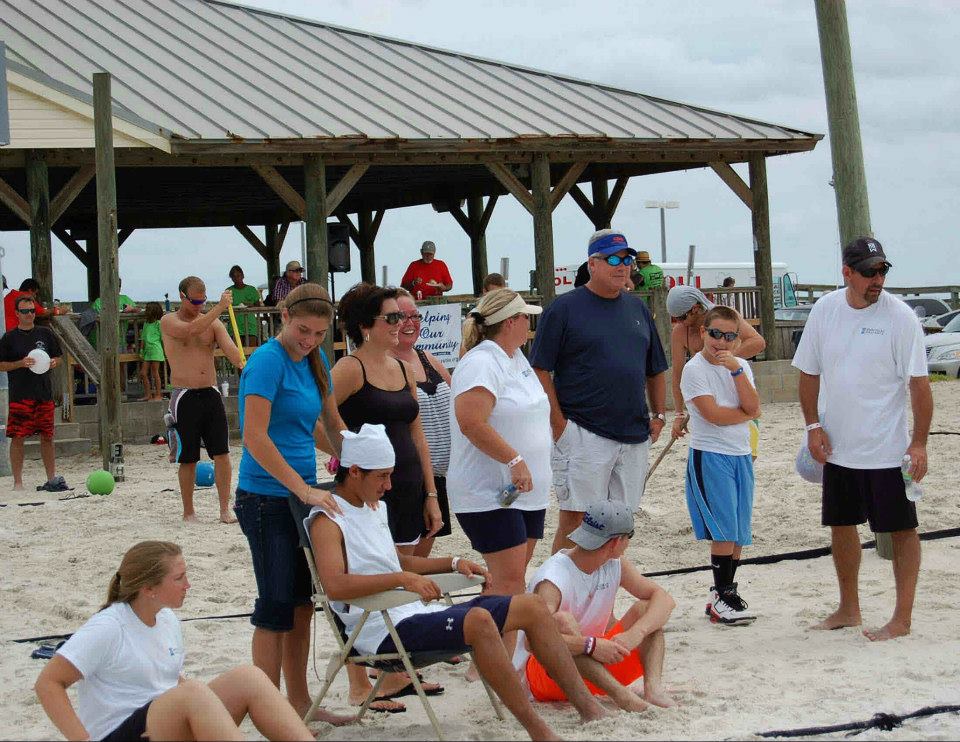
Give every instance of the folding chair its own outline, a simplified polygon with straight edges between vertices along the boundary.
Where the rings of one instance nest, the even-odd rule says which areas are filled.
[[[350,605],[363,609],[363,614],[351,635],[346,635],[345,626],[333,610],[318,577],[312,552],[308,547],[303,547],[310,570],[313,584],[313,601],[326,617],[338,644],[339,652],[328,663],[325,681],[321,690],[304,717],[304,721],[308,720],[323,701],[339,671],[349,663],[381,670],[369,695],[360,708],[358,719],[362,718],[373,701],[387,672],[407,672],[439,740],[445,739],[436,716],[415,669],[450,660],[461,653],[448,651],[428,652],[407,652],[388,613],[388,609],[415,602],[421,599],[417,593],[399,589],[386,591],[350,601]],[[380,612],[398,651],[390,653],[360,655],[353,646],[368,617],[375,612]],[[478,576],[467,577],[459,573],[428,575],[439,586],[443,599],[450,605],[454,605],[452,593],[483,584],[484,580]],[[504,720],[500,703],[484,678],[480,678],[498,718]],[[466,653],[471,660],[473,653]]]

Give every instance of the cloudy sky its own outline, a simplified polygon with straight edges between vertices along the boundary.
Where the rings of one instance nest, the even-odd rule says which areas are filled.
[[[497,0],[469,3],[440,0],[365,0],[361,1],[247,0],[249,5],[544,70],[828,135],[816,21],[812,0],[715,4],[689,0],[643,1]],[[873,228],[896,267],[887,282],[894,286],[960,283],[956,236],[960,198],[960,68],[955,42],[960,36],[960,7],[949,1],[849,0],[847,4]],[[659,212],[643,208],[645,199],[679,200],[681,208],[667,213],[668,260],[685,261],[688,245],[695,244],[699,261],[752,261],[749,211],[710,170],[693,171],[631,179],[614,221],[635,247],[660,255]],[[811,152],[768,159],[773,257],[798,273],[801,282],[834,282],[840,262],[828,136]],[[181,273],[156,269],[163,256],[184,256],[211,288],[225,286],[228,266],[240,262],[250,283],[266,281],[264,261],[232,229],[146,230],[135,233],[120,250],[125,293],[144,301],[174,290]],[[386,213],[377,243],[377,262],[395,283],[425,238],[434,240],[452,272],[456,291],[470,291],[469,240],[451,217],[420,206]],[[524,288],[526,272],[533,267],[531,218],[511,197],[499,201],[488,230],[489,265],[495,271],[501,256],[511,256],[511,285]],[[580,263],[592,226],[568,197],[553,215],[557,264]],[[54,239],[55,297],[85,299],[85,281],[78,262]],[[6,249],[3,272],[16,283],[30,270],[27,234],[0,234]],[[299,230],[291,229],[281,260],[300,257]],[[354,272],[337,276],[337,295],[359,278],[359,259],[353,251]],[[216,246],[197,261],[192,245]]]

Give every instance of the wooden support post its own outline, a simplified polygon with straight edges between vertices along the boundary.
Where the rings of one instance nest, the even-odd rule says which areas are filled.
[[[119,321],[118,297],[119,293],[116,188],[114,161],[111,82],[111,74],[102,72],[93,74],[97,202],[100,282],[102,306],[100,317],[99,347],[101,370],[101,383],[98,389],[98,401],[100,424],[100,446],[104,470],[110,468],[112,444],[122,443],[121,416],[121,377],[116,334]]]
[[[95,236],[90,236],[85,240],[87,260],[86,264],[87,268],[87,285],[88,301],[92,302],[100,297],[100,254],[98,238]]]
[[[467,198],[467,216],[471,229],[469,233],[471,245],[471,258],[473,289],[475,295],[480,296],[482,292],[482,283],[488,272],[488,261],[485,231],[480,225],[484,210],[483,196]]]
[[[47,164],[42,153],[34,149],[27,152],[26,163],[27,198],[30,213],[31,274],[40,283],[40,301],[49,306],[52,301],[53,288],[51,241],[50,200]]]
[[[552,211],[550,187],[550,164],[546,154],[536,154],[531,165],[532,204],[533,210],[536,287],[541,297],[541,304],[545,307],[550,304],[555,297],[554,268],[554,252],[552,222]]]
[[[593,199],[593,206],[591,219],[596,230],[609,229],[611,225],[610,215],[608,213],[608,203],[609,199],[608,184],[606,179],[593,179],[591,183]]]
[[[652,290],[650,308],[654,318],[654,323],[661,341],[666,358],[670,360],[671,354],[671,345],[670,341],[672,328],[671,319],[666,307],[666,297],[668,292],[668,288],[665,284]]]
[[[763,154],[750,154],[749,165],[750,188],[752,193],[752,227],[754,243],[754,257],[756,281],[760,291],[760,310],[761,332],[766,342],[765,356],[767,360],[778,360],[784,358],[779,334],[776,330],[774,315],[774,301],[768,195],[765,161]]]
[[[272,290],[273,284],[280,275],[280,268],[279,259],[281,244],[278,224],[266,224],[264,227],[264,257],[267,265],[268,283],[268,290]]]
[[[30,224],[30,208],[28,202],[11,186],[4,180],[0,177],[0,201],[29,228]]]
[[[326,222],[328,218],[325,167],[320,155],[306,155],[304,164],[305,204],[307,279],[329,289],[329,261]]]
[[[374,245],[377,230],[374,226],[374,216],[371,210],[360,210],[357,215],[358,222],[357,226],[358,248],[360,254],[361,280],[368,283],[377,284],[375,250]]]
[[[815,0],[829,127],[834,178],[833,179],[838,215],[841,247],[859,236],[872,236],[867,189],[861,142],[857,102],[844,0]]]

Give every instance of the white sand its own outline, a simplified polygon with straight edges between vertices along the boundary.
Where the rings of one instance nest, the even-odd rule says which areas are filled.
[[[709,578],[706,572],[660,579],[679,604],[668,628],[667,682],[681,690],[682,707],[637,715],[619,714],[609,722],[580,726],[570,708],[542,706],[542,712],[563,736],[582,739],[743,738],[760,731],[842,723],[871,717],[876,712],[906,713],[928,705],[960,703],[958,618],[960,538],[925,542],[912,636],[892,642],[871,645],[858,631],[810,632],[806,627],[832,609],[837,595],[830,558],[742,567],[738,575],[742,593],[761,617],[751,628],[723,628],[710,624],[703,615]],[[127,448],[127,479],[112,495],[61,502],[47,493],[9,493],[10,478],[0,485],[0,558],[6,567],[0,591],[0,681],[6,690],[0,703],[0,738],[41,739],[58,737],[31,690],[42,663],[29,657],[32,647],[9,639],[70,632],[99,607],[108,580],[126,547],[146,538],[171,539],[183,545],[193,585],[181,618],[250,612],[255,590],[247,544],[238,527],[216,524],[216,499],[212,490],[197,491],[200,524],[182,525],[174,470],[159,445]],[[764,408],[761,457],[756,464],[755,543],[744,556],[766,555],[827,545],[829,532],[819,526],[819,492],[793,473],[793,459],[801,438],[799,406],[781,403]],[[672,449],[651,482],[630,554],[645,572],[706,563],[706,547],[692,539],[682,488],[686,443]],[[462,682],[459,671],[443,665],[427,673],[448,688],[434,705],[450,739],[524,739],[522,729],[511,719],[498,723],[480,687]],[[232,666],[249,661],[251,625],[243,619],[185,622],[188,674],[206,679]],[[933,435],[929,444],[931,467],[920,508],[921,532],[960,526],[960,503],[957,499],[960,436]],[[413,697],[405,715],[370,715],[361,728],[314,727],[325,739],[433,739],[426,717]],[[871,550],[864,553],[861,575],[862,608],[868,625],[884,624],[893,608],[892,567]],[[863,739],[947,739],[960,737],[960,716],[940,714],[887,733],[871,731]],[[936,383],[934,430],[960,431],[960,382]],[[95,457],[79,457],[58,463],[61,471],[80,494],[86,474],[100,465]],[[435,553],[470,554],[469,544],[455,527],[455,536],[440,542]],[[319,623],[318,665],[322,673],[332,646],[324,621]],[[346,682],[341,676],[333,692],[332,708],[344,709]],[[42,482],[39,462],[27,462],[26,483]],[[537,565],[548,553],[542,543],[533,560]],[[42,506],[16,506],[23,501],[46,501]],[[548,518],[548,538],[555,524],[554,511]]]

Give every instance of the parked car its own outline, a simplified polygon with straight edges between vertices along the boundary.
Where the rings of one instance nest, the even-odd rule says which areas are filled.
[[[957,316],[960,316],[960,309],[936,316],[928,317],[922,320],[921,324],[926,334],[941,332],[946,325]]]
[[[928,373],[941,373],[953,377],[960,378],[960,316],[953,319],[943,328],[942,332],[927,336],[925,341],[928,369]]]
[[[940,299],[925,297],[901,297],[904,302],[908,304],[921,319],[928,317],[937,316],[950,312],[951,308],[947,303]]]

